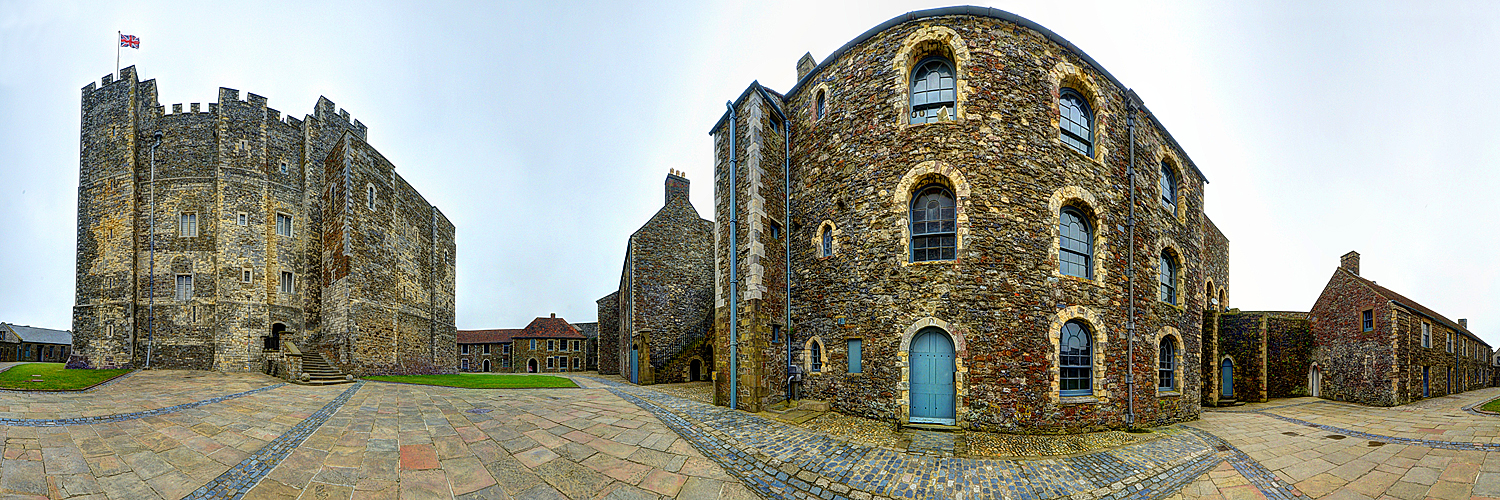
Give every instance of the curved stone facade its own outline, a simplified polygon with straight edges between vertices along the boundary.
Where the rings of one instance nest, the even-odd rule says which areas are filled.
[[[1212,279],[1214,294],[1228,286],[1227,242],[1203,213],[1204,176],[1132,93],[1064,39],[1024,19],[993,9],[962,7],[909,13],[869,31],[812,69],[785,96],[753,84],[713,130],[716,147],[716,218],[718,367],[728,367],[728,230],[738,230],[741,295],[739,326],[740,406],[755,409],[784,393],[786,351],[769,332],[784,321],[783,251],[790,251],[792,356],[798,358],[807,339],[817,337],[824,348],[823,371],[805,377],[808,397],[829,400],[839,412],[910,422],[911,372],[907,342],[918,325],[940,324],[955,342],[955,426],[1017,432],[1058,432],[1125,427],[1132,392],[1136,423],[1150,425],[1193,419],[1199,414],[1201,334]],[[916,191],[927,185],[943,186],[955,197],[955,258],[915,263],[909,210]],[[937,57],[953,65],[955,102],[935,123],[910,124],[912,67]],[[1059,389],[1058,330],[1065,321],[1081,321],[1093,336],[1089,394],[1062,396]],[[1059,265],[1059,213],[1068,206],[1084,216],[1093,230],[1089,279],[1063,274]],[[1093,111],[1092,144],[1088,155],[1064,144],[1059,129],[1059,98],[1066,88],[1082,96]],[[1176,344],[1173,389],[1158,391],[1158,341],[1166,331]],[[1159,262],[1165,252],[1178,262],[1176,304],[1160,300]],[[738,228],[729,227],[729,132],[733,130]],[[1134,101],[1136,219],[1133,241],[1129,236],[1132,99]],[[1133,364],[1127,326],[1132,274],[1137,314]],[[1175,207],[1162,202],[1162,168],[1176,177]],[[850,373],[848,347],[855,338],[862,347],[858,373]],[[789,238],[771,238],[763,226],[789,220]],[[832,256],[823,256],[821,232],[836,227]],[[783,214],[784,185],[790,185],[790,214]],[[728,394],[727,377],[720,375],[720,401]]]
[[[138,81],[135,68],[129,66],[116,81],[110,75],[83,88],[77,248],[74,367],[145,366],[149,344],[152,367],[259,371],[280,347],[265,339],[272,335],[318,352],[351,373],[451,371],[456,359],[454,316],[454,226],[395,172],[395,167],[366,142],[366,127],[322,97],[311,114],[300,120],[268,107],[264,97],[221,87],[217,103],[163,106],[157,102],[156,80]],[[155,131],[163,134],[153,159],[151,145]]]

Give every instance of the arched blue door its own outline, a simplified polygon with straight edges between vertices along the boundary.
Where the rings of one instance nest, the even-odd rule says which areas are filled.
[[[910,368],[910,421],[914,423],[933,423],[951,425],[955,424],[955,407],[956,393],[954,384],[955,356],[954,343],[942,329],[930,327],[917,333],[911,344],[909,356]]]
[[[633,344],[629,357],[630,373],[630,381],[637,384],[639,383],[638,376],[638,348]]]
[[[1234,397],[1233,384],[1233,364],[1230,359],[1226,358],[1221,362],[1221,393],[1223,398],[1230,398]]]

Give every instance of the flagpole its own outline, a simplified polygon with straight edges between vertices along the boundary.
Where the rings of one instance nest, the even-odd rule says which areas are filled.
[[[120,50],[120,46],[121,44],[119,39],[123,36],[121,31],[117,31],[117,57],[116,74],[116,78],[119,78],[119,72]]]

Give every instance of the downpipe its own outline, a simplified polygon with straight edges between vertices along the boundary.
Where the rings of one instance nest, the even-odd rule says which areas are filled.
[[[1128,228],[1128,276],[1127,360],[1127,412],[1124,419],[1128,428],[1133,428],[1135,421],[1134,403],[1135,399],[1134,359],[1133,352],[1136,339],[1135,282],[1135,263],[1136,192],[1135,115],[1138,110],[1133,99],[1127,98],[1127,122],[1129,141],[1129,164],[1128,169],[1130,206],[1127,224]]]
[[[738,410],[738,362],[737,349],[738,345],[737,324],[739,319],[737,314],[738,290],[737,228],[738,224],[736,195],[737,191],[737,166],[736,151],[737,115],[732,101],[726,101],[729,114],[730,131],[729,142],[729,158],[730,196],[729,202],[730,220],[729,248],[730,260],[729,298],[730,358],[730,408]]]

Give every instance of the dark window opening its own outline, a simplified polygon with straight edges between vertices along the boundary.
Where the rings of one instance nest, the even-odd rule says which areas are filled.
[[[1092,238],[1091,229],[1087,220],[1080,211],[1072,207],[1064,207],[1060,214],[1059,234],[1060,238],[1059,257],[1059,271],[1065,275],[1091,279]]]
[[[956,212],[954,196],[947,188],[939,185],[930,185],[917,192],[910,210],[912,253],[911,259],[914,262],[956,259]]]
[[[1087,156],[1092,156],[1092,139],[1093,117],[1087,101],[1076,90],[1069,88],[1063,88],[1060,93],[1059,104],[1061,118],[1059,122],[1061,140],[1070,147]]]
[[[917,124],[953,120],[956,115],[956,81],[952,66],[947,60],[940,58],[930,58],[918,63],[911,79],[911,112],[910,123]]]
[[[1065,323],[1061,333],[1059,351],[1060,383],[1060,396],[1084,396],[1092,394],[1091,381],[1092,360],[1091,355],[1091,339],[1088,329],[1082,322],[1074,320]]]

